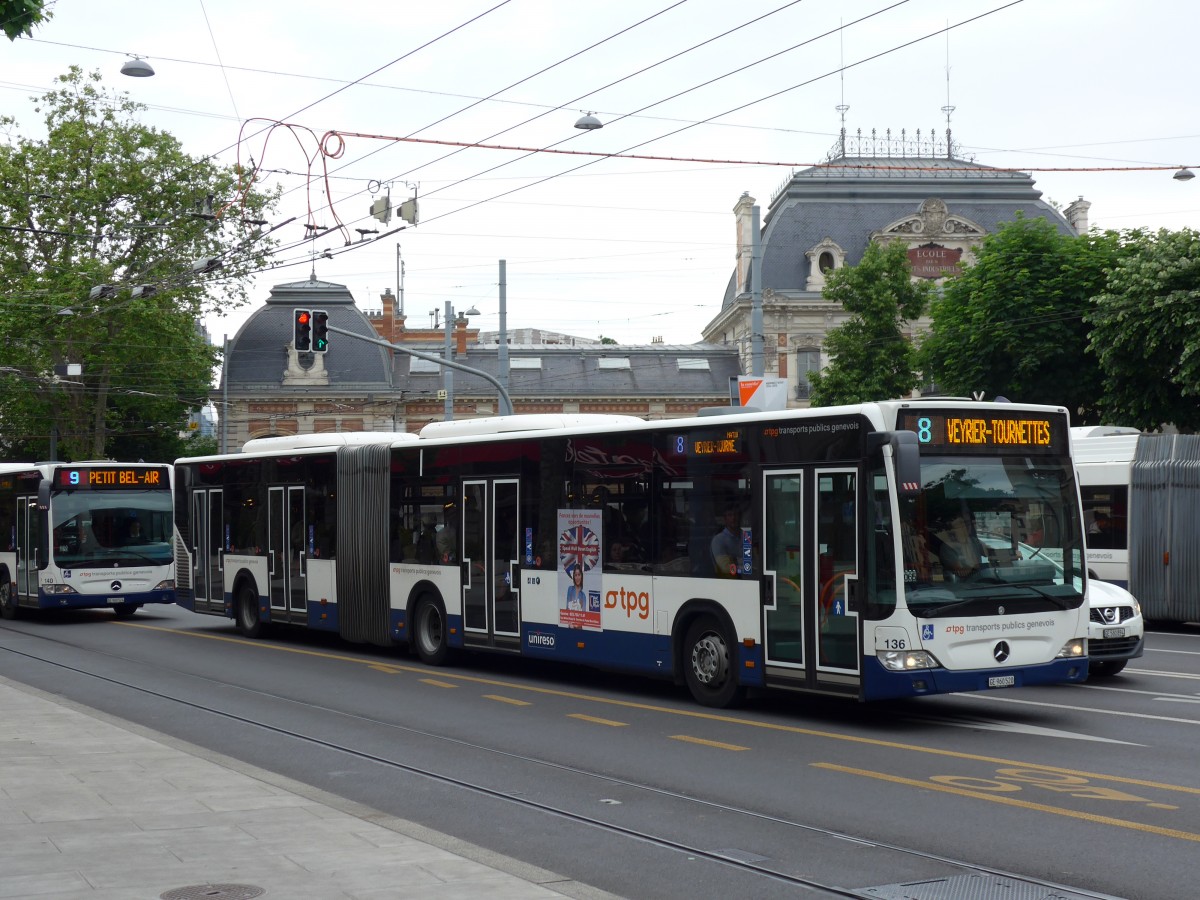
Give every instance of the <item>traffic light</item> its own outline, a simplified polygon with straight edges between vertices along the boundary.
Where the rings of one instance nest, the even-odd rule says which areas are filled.
[[[294,345],[297,352],[308,352],[311,348],[312,314],[310,310],[296,309],[294,313]]]
[[[314,353],[325,353],[328,348],[328,313],[324,310],[312,310],[312,317],[313,332],[312,337],[312,348]]]

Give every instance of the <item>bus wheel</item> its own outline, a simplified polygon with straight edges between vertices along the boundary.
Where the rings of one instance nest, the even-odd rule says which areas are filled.
[[[738,705],[744,697],[745,689],[737,683],[733,657],[733,646],[728,636],[717,620],[711,616],[702,616],[694,621],[687,631],[684,648],[685,656],[684,662],[685,680],[694,699],[703,706],[725,708]]]
[[[415,629],[414,640],[417,653],[423,663],[436,666],[444,663],[448,654],[448,633],[444,608],[438,600],[427,597],[423,597],[418,600],[415,611],[414,622]]]
[[[240,633],[249,638],[257,638],[261,636],[263,627],[259,612],[258,597],[252,584],[244,583],[237,593],[236,618],[237,627]]]
[[[1,577],[0,584],[0,617],[6,620],[16,619],[18,616],[18,610],[17,601],[12,589],[12,584],[7,575],[5,574]]]
[[[136,612],[140,608],[141,604],[129,603],[124,603],[112,608],[117,619],[126,619],[132,617]]]

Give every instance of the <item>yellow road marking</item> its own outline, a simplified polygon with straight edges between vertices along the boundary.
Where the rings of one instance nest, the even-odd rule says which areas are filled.
[[[451,689],[456,689],[458,685],[445,681],[438,680],[430,678],[420,678],[421,682],[432,686]]]
[[[457,682],[483,685],[610,706],[771,731],[826,739],[841,742],[894,749],[948,758],[974,761],[1003,766],[1016,766],[1050,772],[1081,776],[1090,779],[1200,796],[1200,787],[1183,786],[1075,769],[903,743],[778,723],[757,721],[695,709],[674,708],[597,696],[559,689],[516,684],[479,676],[442,672],[443,677]],[[303,655],[368,666],[378,662],[335,653],[323,652],[223,635],[211,634],[108,618],[110,624],[238,644],[263,650]],[[429,666],[389,664],[397,672],[409,672],[420,676],[428,674]]]
[[[1032,810],[1133,830],[1200,843],[1200,834],[1145,824],[1128,820],[1067,809],[996,794],[973,791],[938,783],[827,763],[811,763],[815,767],[900,784]]]
[[[484,698],[516,706],[527,706],[532,705],[530,702],[494,694],[485,694]]]
[[[569,717],[592,723],[616,727],[624,727],[628,724],[623,722],[575,713],[576,714],[568,714]]]
[[[705,746],[733,751],[743,751],[751,749],[747,747],[731,744],[708,740],[686,735],[672,735],[671,739],[692,743]]]

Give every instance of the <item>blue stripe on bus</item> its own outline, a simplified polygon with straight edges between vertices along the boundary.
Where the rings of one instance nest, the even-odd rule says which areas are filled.
[[[109,594],[48,594],[39,590],[37,608],[42,609],[60,609],[109,608],[120,605],[133,604],[176,603],[175,591],[167,589],[133,593],[121,595],[118,602],[109,602]]]
[[[1085,681],[1087,676],[1087,665],[1083,659],[1058,659],[1042,664],[1009,669],[994,669],[954,671],[939,669],[896,672],[885,669],[876,658],[867,657],[863,659],[862,680],[862,700],[875,700],[910,697],[950,692],[984,691],[998,689],[989,686],[989,679],[1010,675],[1014,677],[1014,687]]]

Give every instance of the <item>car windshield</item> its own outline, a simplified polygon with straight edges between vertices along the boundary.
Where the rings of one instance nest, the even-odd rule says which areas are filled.
[[[998,600],[1011,612],[1077,607],[1082,601],[1084,553],[1072,468],[1068,459],[1009,456],[959,458],[934,456],[921,458],[922,493],[900,503],[906,595],[909,608],[919,616],[993,612]]]

